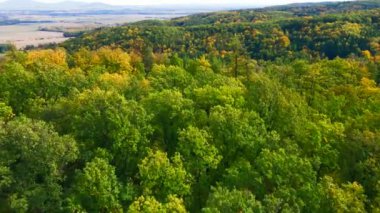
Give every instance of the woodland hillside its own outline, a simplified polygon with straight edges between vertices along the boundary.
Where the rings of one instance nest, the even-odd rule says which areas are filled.
[[[232,212],[380,212],[380,3],[376,0],[338,3],[301,4],[250,10],[230,11],[196,15],[165,21],[145,21],[118,27],[97,29],[70,40],[56,47],[20,51],[10,48],[0,63],[0,212]]]

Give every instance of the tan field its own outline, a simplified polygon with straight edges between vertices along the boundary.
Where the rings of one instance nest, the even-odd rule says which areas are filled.
[[[134,15],[94,15],[72,16],[58,16],[60,17],[45,15],[16,15],[12,18],[23,21],[24,20],[29,20],[46,22],[48,21],[51,23],[20,24],[4,26],[0,26],[0,44],[10,43],[16,46],[17,48],[22,49],[30,45],[36,46],[44,44],[59,43],[69,39],[64,37],[63,32],[67,32],[89,30],[106,26],[112,26],[148,19],[166,19],[176,17],[172,15],[141,15],[138,14]],[[41,31],[41,29],[45,29],[45,31]]]
[[[64,37],[62,32],[53,32],[39,31],[39,26],[35,25],[12,25],[10,26],[0,26],[0,43],[10,43],[21,49],[29,45],[37,46],[41,44],[58,43],[68,39]]]

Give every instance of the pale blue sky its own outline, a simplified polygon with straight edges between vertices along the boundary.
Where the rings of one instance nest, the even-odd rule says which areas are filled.
[[[73,0],[71,1],[90,2],[101,2],[109,4],[118,5],[139,5],[162,4],[220,4],[253,5],[276,5],[292,3],[309,2],[314,2],[329,1],[327,0]],[[35,0],[37,1],[50,3],[55,2],[64,1],[62,0]],[[1,2],[6,0],[0,0]],[[340,1],[336,0],[334,1]],[[342,1],[348,1],[344,0]]]

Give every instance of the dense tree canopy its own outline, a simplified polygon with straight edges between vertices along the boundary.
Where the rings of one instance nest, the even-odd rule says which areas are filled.
[[[170,21],[147,21],[122,27],[99,29],[69,41],[54,49],[37,49],[26,51],[11,49],[0,63],[0,212],[262,212],[380,212],[380,55],[380,14],[378,2],[374,1],[276,7],[257,10],[232,11],[178,18]]]

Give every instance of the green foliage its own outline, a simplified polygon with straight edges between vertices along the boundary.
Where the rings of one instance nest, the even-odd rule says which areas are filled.
[[[145,73],[148,74],[152,70],[154,62],[153,50],[152,47],[148,46],[145,46],[143,50],[143,61]]]
[[[101,147],[106,149],[113,153],[113,161],[124,175],[131,175],[130,173],[137,171],[137,164],[139,160],[146,152],[146,145],[149,143],[148,138],[152,131],[149,123],[150,117],[142,107],[137,103],[133,101],[126,101],[124,97],[112,91],[106,91],[95,88],[92,92],[88,90],[75,96],[71,99],[63,100],[48,114],[56,124],[57,128],[64,132],[69,132],[75,136],[80,142],[82,153],[86,153],[90,156],[94,155],[96,148]]]
[[[182,128],[186,127],[188,123],[190,123],[193,118],[193,102],[189,99],[183,97],[182,93],[176,90],[162,90],[164,91],[152,93],[143,101],[148,111],[154,115],[153,119],[154,137],[158,139],[162,146],[167,150],[168,150],[169,154],[173,154],[177,145],[177,139],[178,131]]]
[[[324,177],[321,183],[322,191],[323,189],[321,208],[322,206],[322,211],[327,212],[366,212],[365,208],[364,203],[366,199],[363,188],[356,182],[352,183],[344,184],[340,187],[334,183],[331,177]]]
[[[3,103],[0,102],[0,119],[7,120],[11,119],[14,115],[12,111],[13,111],[12,108]]]
[[[225,188],[221,187],[216,187],[218,188],[213,188],[212,193],[209,198],[207,202],[207,207],[203,209],[203,212],[212,213],[224,212],[228,213],[239,212],[264,212],[260,202],[256,200],[254,195],[249,191],[229,190]]]
[[[378,212],[380,208],[380,92],[379,84],[380,66],[379,2],[374,1],[358,1],[284,6],[253,10],[229,11],[178,18],[168,21],[146,21],[120,27],[104,28],[83,34],[64,43],[62,48],[25,51],[10,50],[0,61],[0,212],[248,212]]]
[[[92,211],[100,212],[104,211],[121,212],[122,210],[118,198],[120,192],[120,188],[119,183],[115,174],[115,168],[109,164],[106,160],[99,158],[95,158],[86,164],[84,169],[78,173],[74,184],[73,191],[74,202],[78,202],[80,206],[84,209],[88,211]],[[78,211],[78,209],[71,209],[71,211]]]
[[[163,213],[168,212],[185,213],[187,212],[184,206],[182,199],[180,199],[174,196],[170,195],[168,199],[168,202],[163,204],[158,202],[152,197],[146,197],[142,196],[140,197],[129,207],[128,212],[137,213]]]
[[[150,85],[152,86],[154,90],[160,91],[166,89],[177,89],[182,91],[190,85],[191,85],[193,80],[191,75],[187,72],[184,70],[180,68],[175,66],[171,66],[167,67],[163,65],[156,65],[153,69],[151,74],[148,79],[150,81]]]
[[[276,198],[280,198],[282,201],[280,205],[293,211],[296,211],[305,207],[310,210],[314,208],[313,192],[315,187],[315,173],[310,162],[293,154],[287,153],[282,149],[272,152],[268,150],[263,150],[257,160],[253,169],[256,173],[253,177],[255,183],[253,187],[259,197],[263,196],[268,197],[272,196]]]
[[[35,95],[32,90],[34,82],[33,75],[32,73],[25,71],[24,67],[20,64],[15,62],[15,63],[6,63],[1,73],[0,84],[0,90],[1,100],[11,106],[16,112],[20,112],[24,110],[26,106],[29,99],[34,98]]]
[[[1,156],[0,161],[0,184],[0,192],[6,196],[8,208],[18,211],[56,211],[62,208],[63,189],[61,185],[65,178],[65,167],[77,159],[78,151],[76,143],[70,136],[60,136],[53,130],[51,126],[41,121],[35,121],[22,117],[1,124],[0,133],[0,152]]]
[[[139,173],[141,181],[141,184],[144,194],[150,195],[154,195],[160,199],[166,199],[168,196],[173,194],[182,196],[189,194],[191,177],[189,175],[183,167],[183,164],[179,154],[176,154],[170,161],[168,158],[166,153],[159,151],[154,151],[150,150],[146,158],[145,157],[139,165]]]
[[[246,55],[256,59],[273,60],[281,58],[292,59],[298,58],[325,57],[331,59],[337,57],[347,57],[353,54],[361,57],[363,51],[376,49],[376,40],[379,36],[378,28],[379,4],[375,2],[360,1],[353,3],[349,2],[324,4],[308,5],[300,7],[295,6],[249,10],[232,11],[204,14],[198,14],[193,16],[177,18],[154,26],[149,23],[133,24],[119,28],[101,29],[65,43],[64,47],[77,50],[84,46],[95,50],[105,45],[117,44],[126,49],[137,51],[143,55],[146,62],[151,61],[150,56],[147,52],[151,45],[153,52],[169,54],[173,53],[182,56],[198,57],[204,55],[220,56],[231,55],[231,59],[236,62],[232,65],[232,72],[236,75],[238,59]],[[150,44],[148,49],[145,44]]]
[[[218,150],[211,143],[211,137],[206,131],[197,129],[198,128],[190,127],[180,132],[179,140],[179,145],[178,149],[184,157],[185,162],[189,162],[187,166],[189,171],[194,169],[200,171],[204,171],[209,168],[216,168],[219,163],[221,159],[221,155],[218,155]]]
[[[254,112],[248,112],[228,106],[225,107],[217,106],[211,110],[210,119],[210,128],[213,133],[213,137],[216,145],[219,149],[223,157],[223,164],[227,165],[235,159],[239,157],[245,156],[252,159],[256,157],[264,143],[266,139],[266,131],[264,123],[260,117]]]

